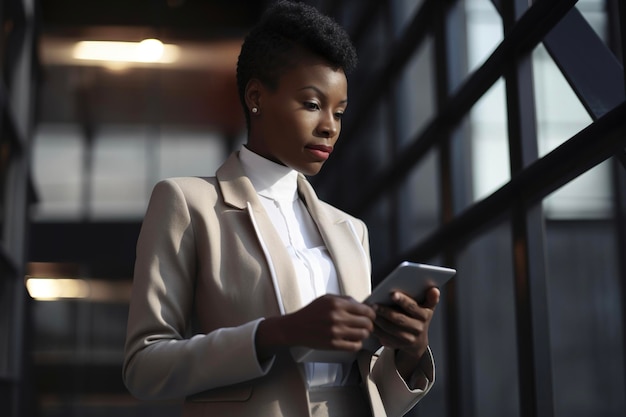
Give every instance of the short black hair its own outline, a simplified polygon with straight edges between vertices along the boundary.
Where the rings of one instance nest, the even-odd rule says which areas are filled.
[[[347,74],[355,69],[357,62],[356,51],[346,31],[331,18],[323,14],[313,7],[303,3],[287,1],[278,1],[270,6],[264,13],[259,21],[247,35],[242,46],[237,65],[237,82],[239,95],[244,111],[248,128],[250,117],[245,100],[245,90],[249,80],[256,78],[269,88],[277,88],[279,79],[285,70],[296,63],[307,53],[312,53],[328,61],[332,67],[343,70]]]

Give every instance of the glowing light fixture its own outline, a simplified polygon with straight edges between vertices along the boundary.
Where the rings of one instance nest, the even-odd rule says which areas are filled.
[[[159,39],[146,39],[139,42],[97,41],[83,41],[76,43],[73,52],[73,58],[81,60],[89,60],[113,62],[144,63],[159,63],[163,64],[175,62],[178,58],[179,54],[179,50],[178,46],[169,44],[163,44]]]
[[[131,282],[114,282],[90,279],[38,277],[25,276],[25,285],[31,297],[36,300],[41,301],[50,301],[68,299],[80,299],[92,302],[128,302],[132,286]]]
[[[84,280],[76,279],[39,278],[27,278],[26,285],[28,291],[31,297],[38,300],[56,300],[66,298],[87,298],[90,294],[89,285]]]

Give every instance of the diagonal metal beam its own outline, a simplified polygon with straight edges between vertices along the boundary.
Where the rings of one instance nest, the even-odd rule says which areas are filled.
[[[402,260],[416,260],[431,259],[450,247],[461,247],[473,237],[497,223],[508,215],[513,202],[521,200],[530,205],[539,201],[558,188],[617,153],[626,145],[626,103],[623,103],[608,113],[542,158],[533,163],[493,194],[470,207],[450,222],[445,224],[408,251],[391,260],[376,276],[383,276]]]
[[[624,70],[623,66],[582,15],[578,9],[572,7],[568,12],[543,39],[543,43],[554,61],[587,111],[594,120],[601,116],[614,107],[626,100],[626,92],[624,82]],[[491,0],[497,11],[502,14],[502,0]]]
[[[544,39],[544,45],[587,111],[594,120],[626,100],[626,92],[622,66],[615,56],[600,38],[577,9],[573,7],[559,23]]]
[[[545,36],[576,2],[575,0],[537,2],[519,19],[508,35],[479,69],[475,71],[441,109],[437,116],[399,157],[393,164],[381,172],[358,200],[348,204],[347,210],[357,214],[363,211],[384,193],[396,186],[441,137],[446,135],[467,114],[471,108],[508,69],[515,58],[530,52]],[[347,149],[344,143],[339,149]],[[368,105],[374,101],[364,101]]]

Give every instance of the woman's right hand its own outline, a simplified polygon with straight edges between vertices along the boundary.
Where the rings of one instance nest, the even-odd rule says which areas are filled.
[[[373,330],[376,314],[373,308],[357,301],[350,297],[334,295],[325,295],[316,299],[306,306],[296,312],[282,316],[267,318],[260,323],[256,335],[256,344],[258,359],[262,361],[274,355],[281,349],[296,346],[304,346],[316,349],[327,350],[334,350],[357,351],[361,349],[363,340],[367,338]]]

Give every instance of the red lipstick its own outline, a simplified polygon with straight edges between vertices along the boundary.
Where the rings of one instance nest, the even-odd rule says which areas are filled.
[[[333,146],[323,145],[307,145],[305,148],[309,150],[312,154],[319,158],[324,160],[328,159],[333,150]]]

